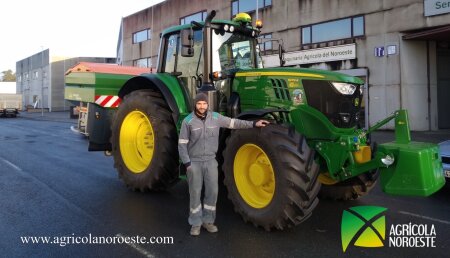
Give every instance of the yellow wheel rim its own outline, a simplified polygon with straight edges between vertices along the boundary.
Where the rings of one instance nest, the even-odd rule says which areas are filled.
[[[333,185],[339,182],[340,181],[335,180],[330,177],[328,173],[321,173],[318,178],[319,182],[325,185]]]
[[[237,188],[241,196],[248,205],[255,208],[265,208],[271,201],[275,192],[275,175],[273,167],[266,153],[259,147],[253,144],[246,144],[241,146],[237,152],[234,161],[234,177]]]
[[[154,145],[155,141],[153,128],[147,116],[140,111],[132,111],[124,118],[120,131],[120,150],[124,163],[131,172],[136,173],[141,173],[149,166],[153,156],[154,150]]]

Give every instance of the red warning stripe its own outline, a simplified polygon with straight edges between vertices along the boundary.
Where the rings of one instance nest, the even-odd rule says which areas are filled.
[[[95,96],[95,103],[103,107],[118,107],[121,102],[121,100],[118,96],[104,95],[97,95],[99,96]]]

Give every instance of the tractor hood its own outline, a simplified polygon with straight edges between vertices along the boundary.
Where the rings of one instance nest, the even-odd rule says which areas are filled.
[[[281,67],[279,68],[272,68],[256,69],[242,70],[237,72],[235,77],[264,77],[262,76],[270,77],[293,77],[302,78],[319,79],[338,82],[342,82],[356,84],[362,84],[365,82],[357,77],[355,77],[336,72],[316,69],[292,68]]]
[[[358,78],[335,72],[312,69],[286,68],[272,68],[268,69],[257,69],[243,70],[236,72],[233,86],[233,90],[239,94],[244,103],[251,103],[262,108],[282,108],[288,110],[292,110],[307,106],[315,109],[324,115],[336,128],[353,128],[359,123],[362,98],[362,88],[363,80]]]

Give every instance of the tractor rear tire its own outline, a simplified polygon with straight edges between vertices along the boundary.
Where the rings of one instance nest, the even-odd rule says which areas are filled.
[[[150,90],[139,90],[129,93],[124,99],[115,115],[112,125],[112,154],[114,158],[114,165],[118,172],[119,176],[130,189],[143,192],[148,190],[157,191],[165,189],[176,181],[178,177],[178,165],[179,159],[177,145],[178,136],[172,118],[170,109],[160,93]]]
[[[329,185],[323,184],[320,192],[319,193],[319,199],[344,200],[355,200],[361,197],[366,195],[373,189],[377,182],[379,177],[379,170],[374,170],[349,179],[338,183]]]
[[[223,153],[224,157],[223,169],[225,177],[225,184],[228,190],[228,198],[233,202],[235,211],[241,215],[246,222],[250,222],[256,226],[260,226],[269,231],[274,228],[281,230],[299,224],[310,216],[318,203],[317,195],[320,189],[320,184],[318,180],[319,168],[314,159],[314,151],[309,148],[304,137],[296,132],[293,128],[277,125],[270,125],[266,127],[243,130],[233,130],[226,142],[226,147]]]

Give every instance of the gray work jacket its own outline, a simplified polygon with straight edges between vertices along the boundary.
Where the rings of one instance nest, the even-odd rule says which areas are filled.
[[[182,161],[186,166],[189,166],[191,161],[207,161],[215,158],[218,149],[219,135],[219,129],[223,127],[231,129],[245,129],[254,127],[254,122],[230,118],[215,112],[208,111],[205,119],[203,120],[199,118],[192,112],[182,122],[178,145],[179,154]]]

